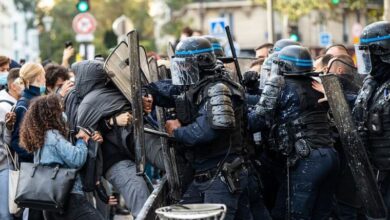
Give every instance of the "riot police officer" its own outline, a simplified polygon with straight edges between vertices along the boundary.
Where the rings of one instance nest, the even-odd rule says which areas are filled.
[[[270,51],[270,53],[280,52],[283,48],[288,46],[295,45],[299,45],[297,46],[302,45],[299,42],[291,40],[292,39],[281,39],[277,41],[276,41],[273,48]]]
[[[272,213],[274,219],[284,219],[286,214],[293,219],[326,219],[330,214],[331,210],[332,196],[338,168],[338,154],[333,148],[330,125],[328,121],[326,109],[317,102],[322,93],[314,91],[311,86],[312,79],[310,78],[313,67],[312,59],[308,50],[301,46],[294,45],[285,47],[279,52],[272,65],[272,77],[267,81],[256,110],[250,113],[248,122],[252,132],[270,130],[269,144],[270,149],[285,157],[286,165],[286,177],[280,187],[275,206]]]
[[[355,50],[357,59],[358,71],[362,74],[369,74],[364,81],[363,86],[356,100],[353,114],[357,123],[358,130],[362,136],[372,163],[375,169],[378,171],[379,177],[378,183],[386,205],[389,211],[390,205],[390,176],[388,171],[390,168],[390,92],[390,22],[386,21],[379,21],[371,24],[365,27],[360,38],[360,44],[355,46]]]
[[[221,57],[225,57],[225,53],[221,44],[219,40],[216,38],[210,35],[207,35],[203,37],[205,38],[210,42],[213,49],[213,51],[215,55],[217,58]]]
[[[202,37],[191,37],[180,41],[176,48],[175,56],[171,61],[171,67],[172,81],[167,80],[149,84],[149,90],[157,105],[165,107],[175,107],[177,119],[166,121],[166,131],[181,145],[190,161],[195,172],[193,181],[183,195],[182,203],[222,203],[227,205],[227,214],[226,219],[234,219],[238,206],[238,201],[243,190],[247,184],[247,172],[243,158],[244,150],[244,139],[243,132],[245,128],[244,119],[244,92],[242,87],[231,80],[226,72],[220,65],[216,65],[216,58],[209,40]]]

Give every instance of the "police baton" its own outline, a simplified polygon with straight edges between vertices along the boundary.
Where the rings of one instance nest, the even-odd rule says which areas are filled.
[[[243,85],[243,77],[242,77],[239,65],[238,60],[236,53],[236,51],[234,45],[233,39],[230,31],[230,27],[228,26],[226,26],[225,29],[229,44],[231,50],[232,56],[235,66],[238,78],[241,85]]]
[[[152,129],[148,128],[144,128],[144,132],[150,134],[166,138],[171,139],[173,140],[174,138],[172,137],[167,133]]]

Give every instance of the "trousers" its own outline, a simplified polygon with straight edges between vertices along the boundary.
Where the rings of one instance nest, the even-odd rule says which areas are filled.
[[[74,194],[72,192],[69,198],[68,205],[64,214],[61,214],[56,212],[52,212],[44,211],[44,216],[46,220],[104,220],[103,216],[93,207],[91,203],[89,203],[85,196],[80,194]]]
[[[136,175],[136,165],[133,161],[129,160],[124,160],[115,164],[109,168],[105,175],[106,180],[107,180],[118,190],[120,194],[124,196],[125,203],[132,213],[135,218],[139,213],[150,194],[148,187],[143,177]]]
[[[198,182],[195,180],[193,180],[184,194],[181,202],[179,202],[183,204],[210,203],[217,203],[226,205],[227,209],[225,220],[233,220],[239,207],[249,207],[249,204],[239,204],[239,199],[241,203],[249,200],[246,199],[240,199],[241,196],[248,184],[248,171],[244,168],[240,175],[240,189],[238,193],[232,194],[229,190],[226,184],[222,181],[220,177],[218,176],[207,181],[202,182]]]
[[[315,219],[317,220],[328,219],[332,211],[332,203],[335,186],[337,182],[337,175],[339,167],[339,161],[338,154],[334,148],[320,148],[311,150],[311,151],[308,157],[300,159],[294,167],[290,167],[290,195],[287,194],[287,178],[282,184],[279,190],[275,207],[272,212],[273,219],[285,219],[287,212],[286,201],[289,195],[291,209],[290,211],[291,219]]]

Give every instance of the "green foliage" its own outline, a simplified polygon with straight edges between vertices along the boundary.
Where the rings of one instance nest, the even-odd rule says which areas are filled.
[[[367,8],[367,4],[374,3],[378,3],[378,0],[273,0],[274,4],[274,9],[284,15],[288,16],[289,20],[295,21],[301,17],[309,13],[314,10],[328,11],[332,12],[335,8],[340,7],[344,7],[350,10],[359,10]],[[266,0],[253,0],[255,2],[262,5],[266,5]]]
[[[153,36],[153,23],[152,18],[147,14],[150,0],[106,0],[104,1],[90,1],[90,13],[97,19],[97,28],[94,34],[95,38],[94,42],[96,54],[108,55],[108,51],[117,44],[117,39],[112,30],[112,24],[115,19],[124,14],[133,21],[135,29],[139,32],[141,43],[146,47],[148,51],[155,50],[155,46]],[[70,40],[72,41],[77,52],[79,46],[75,41],[75,34],[72,28],[72,22],[73,18],[78,12],[76,8],[77,0],[55,0],[55,6],[48,14],[54,18],[52,30],[49,34],[43,31],[43,26],[42,19],[45,13],[39,9],[36,10],[36,15],[41,32],[40,37],[40,42],[41,56],[42,60],[49,58],[57,62],[61,62],[64,46],[64,42]],[[32,2],[28,0],[14,0],[19,1]]]
[[[192,0],[166,0],[167,5],[172,9],[174,10],[178,10],[182,8],[187,4],[194,2],[196,1]]]

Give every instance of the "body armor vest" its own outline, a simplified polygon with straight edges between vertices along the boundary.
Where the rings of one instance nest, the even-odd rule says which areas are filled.
[[[319,93],[312,90],[310,78],[306,79],[304,78],[298,79],[289,77],[285,77],[285,82],[288,86],[291,92],[296,92],[293,95],[298,97],[299,105],[295,106],[296,110],[288,110],[292,108],[288,103],[292,100],[285,100],[284,107],[287,109],[281,109],[282,107],[278,106],[282,115],[286,115],[287,120],[282,120],[285,122],[275,124],[271,132],[271,142],[274,149],[287,156],[296,155],[302,158],[308,156],[311,148],[312,149],[323,147],[333,147],[333,142],[331,133],[331,129],[326,109],[317,102],[323,96]],[[294,113],[299,116],[294,117]]]
[[[362,90],[357,99],[353,113],[357,122],[358,128],[363,140],[367,147],[369,156],[374,166],[380,170],[390,170],[390,79],[382,84],[378,84],[373,78],[369,77],[365,80]]]
[[[193,153],[194,160],[212,158],[219,155],[225,155],[230,147],[230,153],[241,153],[245,145],[244,134],[246,126],[244,119],[245,115],[244,100],[244,93],[242,87],[224,76],[208,76],[189,88],[189,90],[179,96],[181,100],[176,100],[176,108],[182,108],[187,110],[182,112],[182,114],[177,114],[178,119],[184,124],[193,123],[198,116],[198,111],[207,101],[210,106],[209,88],[218,83],[222,83],[229,88],[232,102],[236,104],[233,109],[235,126],[233,128],[221,130],[225,134],[218,137],[218,138],[202,146],[195,146]],[[213,113],[210,109],[207,117],[211,118]],[[207,105],[205,109],[209,109]],[[210,119],[208,123],[212,123]]]

